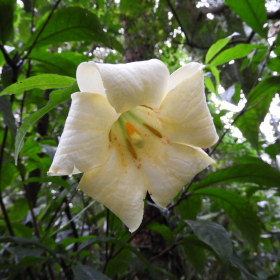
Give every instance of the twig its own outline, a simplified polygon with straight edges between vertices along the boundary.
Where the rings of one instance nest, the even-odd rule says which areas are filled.
[[[54,12],[58,6],[61,1],[62,0],[57,0],[57,1],[50,13],[43,25],[42,27],[35,38],[32,44],[29,48],[27,52],[23,58],[22,59],[20,63],[20,67],[23,64],[24,60],[28,57],[32,50],[35,46],[40,36],[46,27],[52,16]]]
[[[110,259],[108,257],[108,244],[106,241],[105,248],[105,263],[103,269],[103,273],[105,272]],[[110,213],[108,209],[106,207],[106,237],[108,237],[109,233],[109,217]]]
[[[206,46],[199,46],[191,42],[188,37],[187,33],[178,15],[171,3],[170,0],[166,0],[169,7],[172,13],[181,29],[185,36],[185,38],[186,44],[190,47],[201,49],[207,49],[210,47]]]
[[[14,236],[14,232],[9,218],[8,213],[5,206],[2,195],[2,191],[1,180],[0,181],[0,204],[3,214],[8,230],[10,235]],[[5,127],[2,144],[1,146],[0,157],[0,177],[1,179],[2,167],[2,166],[4,158],[4,150],[6,145],[8,132],[8,126],[6,125]],[[14,99],[14,95],[12,95],[11,98],[11,104],[12,104]]]
[[[32,219],[34,228],[35,230],[35,234],[38,239],[40,238],[40,234],[36,218],[33,210],[33,206],[31,198],[30,198],[28,190],[26,184],[24,184],[24,176],[21,172],[20,174],[21,180],[22,180],[26,196],[26,197],[28,204]]]

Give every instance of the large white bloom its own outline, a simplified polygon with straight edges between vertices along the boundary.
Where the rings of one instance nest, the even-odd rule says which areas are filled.
[[[81,63],[77,70],[77,81],[81,92],[72,94],[72,103],[60,142],[48,175],[66,175],[84,172],[79,188],[96,200],[102,203],[117,215],[129,227],[130,231],[135,231],[139,226],[142,220],[144,205],[143,201],[148,190],[154,202],[162,207],[166,207],[184,186],[188,182],[199,172],[214,161],[200,148],[206,148],[214,144],[218,137],[210,114],[206,104],[202,66],[197,63],[191,63],[179,69],[170,76],[167,68],[161,61],[153,59],[148,61],[114,65],[89,62]]]

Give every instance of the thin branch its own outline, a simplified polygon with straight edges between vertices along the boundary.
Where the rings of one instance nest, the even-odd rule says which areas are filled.
[[[0,204],[7,227],[10,235],[14,236],[14,232],[12,228],[12,225],[9,218],[8,213],[5,206],[3,199],[2,192],[1,179],[0,181]],[[7,125],[6,124],[4,132],[3,139],[0,152],[0,178],[1,176],[2,170],[2,166],[4,159],[4,152],[7,140],[8,130],[9,130]],[[11,98],[11,104],[12,104],[14,99],[14,95],[12,95]]]
[[[7,64],[12,68],[13,72],[18,70],[19,67],[16,64],[10,57],[9,55],[4,47],[4,45],[0,44],[0,49],[3,54],[4,57]]]
[[[105,263],[103,269],[103,273],[105,273],[107,266],[110,260],[109,256],[108,255],[108,244],[106,241],[105,248]],[[109,234],[109,217],[110,213],[108,209],[106,207],[106,233],[105,233],[107,238]]]
[[[189,40],[188,35],[178,15],[171,3],[170,0],[166,0],[169,7],[173,15],[181,29],[185,36],[186,45],[190,46],[189,47],[201,49],[207,49],[210,47],[206,46],[199,46],[193,43]]]
[[[61,1],[62,0],[57,0],[57,1],[50,13],[43,25],[42,27],[35,38],[32,44],[25,55],[22,59],[20,65],[22,65],[25,59],[28,57],[32,50],[35,46],[40,36],[46,27],[50,20],[54,12],[58,6]]]
[[[24,176],[21,172],[20,174],[21,180],[22,180],[26,196],[26,197],[28,204],[32,219],[34,228],[35,230],[35,234],[38,239],[40,238],[40,234],[36,218],[35,214],[34,214],[32,201],[29,194],[26,184],[24,182]]]

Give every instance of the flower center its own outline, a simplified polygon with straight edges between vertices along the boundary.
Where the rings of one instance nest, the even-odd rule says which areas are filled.
[[[141,155],[149,156],[151,155],[151,151],[154,150],[153,146],[156,139],[162,138],[161,128],[161,124],[157,115],[152,108],[144,106],[139,106],[135,108],[122,114],[119,118],[113,125],[109,135],[109,139],[112,144],[118,149],[124,159],[127,153],[135,160],[140,160]]]

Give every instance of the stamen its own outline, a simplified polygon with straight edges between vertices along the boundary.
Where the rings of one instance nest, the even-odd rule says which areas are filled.
[[[157,130],[149,125],[145,123],[142,124],[148,129],[156,136],[160,138],[162,138],[162,134]]]
[[[129,140],[128,138],[127,141],[128,148],[130,152],[134,159],[135,158],[137,161],[137,156],[136,152],[133,147],[130,141]]]
[[[134,127],[134,125],[129,122],[126,122],[125,125],[126,130],[127,134],[131,140],[132,135],[135,134],[141,135],[139,131]]]
[[[145,107],[149,109],[154,110],[152,107],[145,105],[141,105],[139,106]]]

